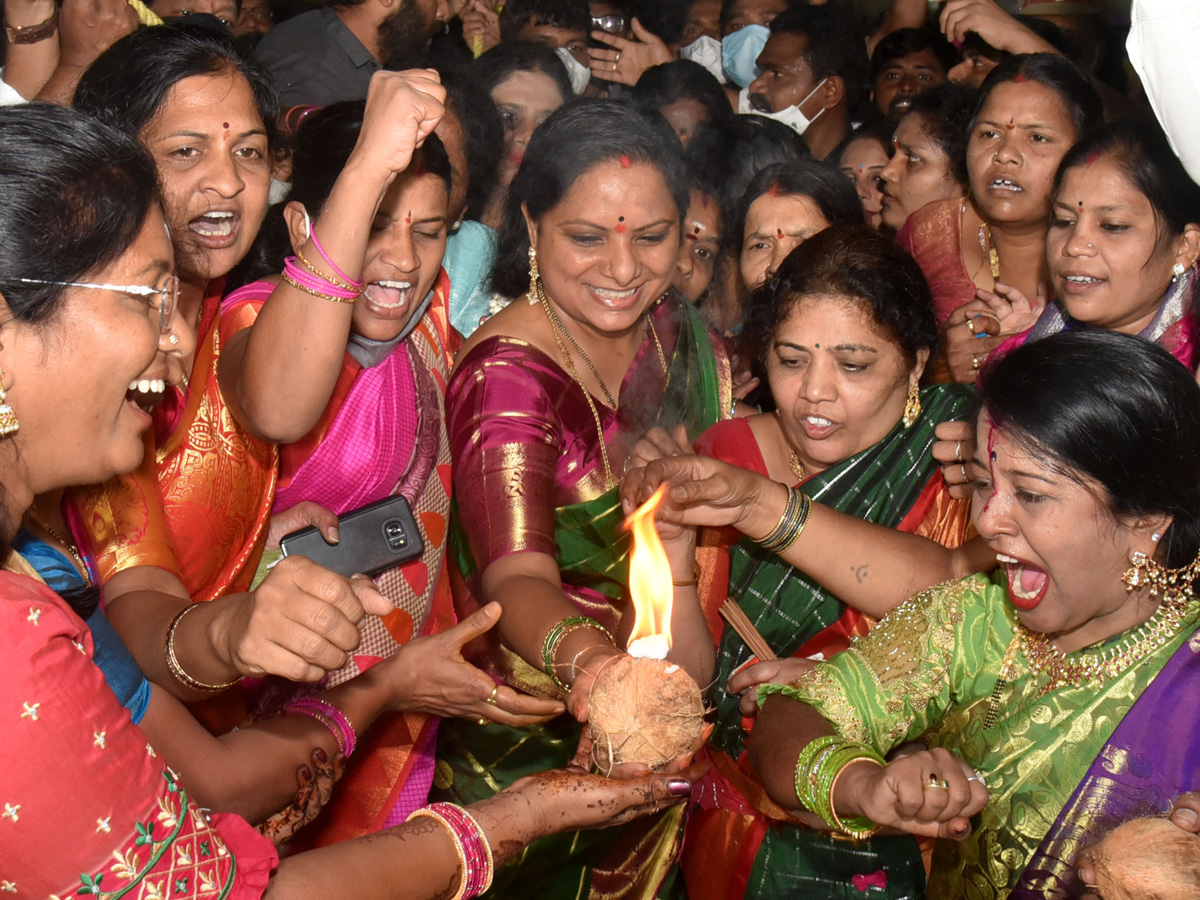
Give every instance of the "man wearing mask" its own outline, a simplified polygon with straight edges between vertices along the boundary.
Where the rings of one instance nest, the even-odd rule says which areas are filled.
[[[433,34],[450,18],[447,0],[332,0],[324,7],[301,14],[276,26],[259,44],[254,55],[273,75],[279,88],[283,109],[299,105],[325,105],[339,101],[365,98],[372,73],[384,66],[401,70],[421,65]]]
[[[865,91],[869,64],[863,39],[844,15],[831,6],[799,6],[775,18],[771,24],[769,38],[756,61],[762,73],[739,95],[738,112],[765,116],[781,121],[801,135],[815,159],[824,160],[851,132],[851,117]]]
[[[721,45],[721,61],[728,87],[733,91],[746,88],[762,73],[757,64],[757,58],[764,48],[770,34],[769,27],[776,17],[793,7],[801,4],[801,0],[723,0],[720,13]],[[681,57],[688,58],[681,49]]]
[[[508,0],[499,17],[501,42],[526,41],[544,44],[556,52],[566,68],[575,94],[582,94],[587,87],[591,76],[588,41],[592,25],[592,17],[587,0]]]

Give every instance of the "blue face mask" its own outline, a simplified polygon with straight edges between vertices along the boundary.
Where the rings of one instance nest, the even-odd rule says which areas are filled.
[[[722,60],[724,68],[731,81],[743,88],[747,87],[762,73],[757,64],[757,58],[765,46],[770,35],[768,27],[754,24],[745,26],[722,38]]]

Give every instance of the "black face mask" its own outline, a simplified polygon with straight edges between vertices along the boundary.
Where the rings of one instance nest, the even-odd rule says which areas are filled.
[[[378,33],[383,68],[391,70],[402,70],[422,66],[436,22],[425,21],[417,0],[402,0],[399,7],[378,26]]]

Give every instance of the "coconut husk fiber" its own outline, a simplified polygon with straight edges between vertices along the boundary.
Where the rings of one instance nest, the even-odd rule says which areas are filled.
[[[600,671],[589,697],[589,723],[593,737],[592,760],[600,771],[607,774],[617,765],[633,763],[657,770],[676,758],[699,749],[705,711],[701,692],[695,681],[680,666],[661,660],[625,656],[607,665]]]
[[[1095,888],[1105,900],[1200,900],[1200,836],[1183,830],[1165,818],[1140,818],[1122,824],[1089,852],[1094,866]]]

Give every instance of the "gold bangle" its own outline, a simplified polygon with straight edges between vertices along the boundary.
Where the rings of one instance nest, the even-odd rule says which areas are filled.
[[[296,289],[311,295],[330,302],[342,304],[354,304],[358,298],[343,298],[319,291],[309,287],[301,283],[285,272],[281,277],[284,282]]]
[[[178,613],[171,622],[166,633],[165,646],[165,659],[170,672],[179,682],[192,689],[209,693],[218,693],[232,688],[241,681],[241,677],[222,684],[209,684],[194,678],[183,669],[176,655],[174,641],[177,628],[185,615],[197,608],[198,604],[192,603]]]
[[[698,562],[693,561],[693,576],[691,580],[680,581],[672,579],[672,584],[676,587],[687,587],[696,586],[700,580],[701,572],[701,568]]]
[[[838,816],[834,799],[834,793],[838,782],[843,773],[852,765],[861,762],[868,762],[881,768],[885,767],[877,760],[871,757],[861,756],[852,759],[845,763],[834,776],[830,784],[828,806],[833,825],[849,838],[856,840],[864,840],[879,832],[882,827],[864,816],[860,816],[845,822]]]
[[[421,807],[411,813],[407,819],[406,823],[418,818],[425,817],[432,819],[441,825],[448,833],[453,843],[459,863],[461,873],[458,888],[451,900],[464,900],[469,880],[469,866],[462,838],[448,819],[435,810],[428,807]]]

